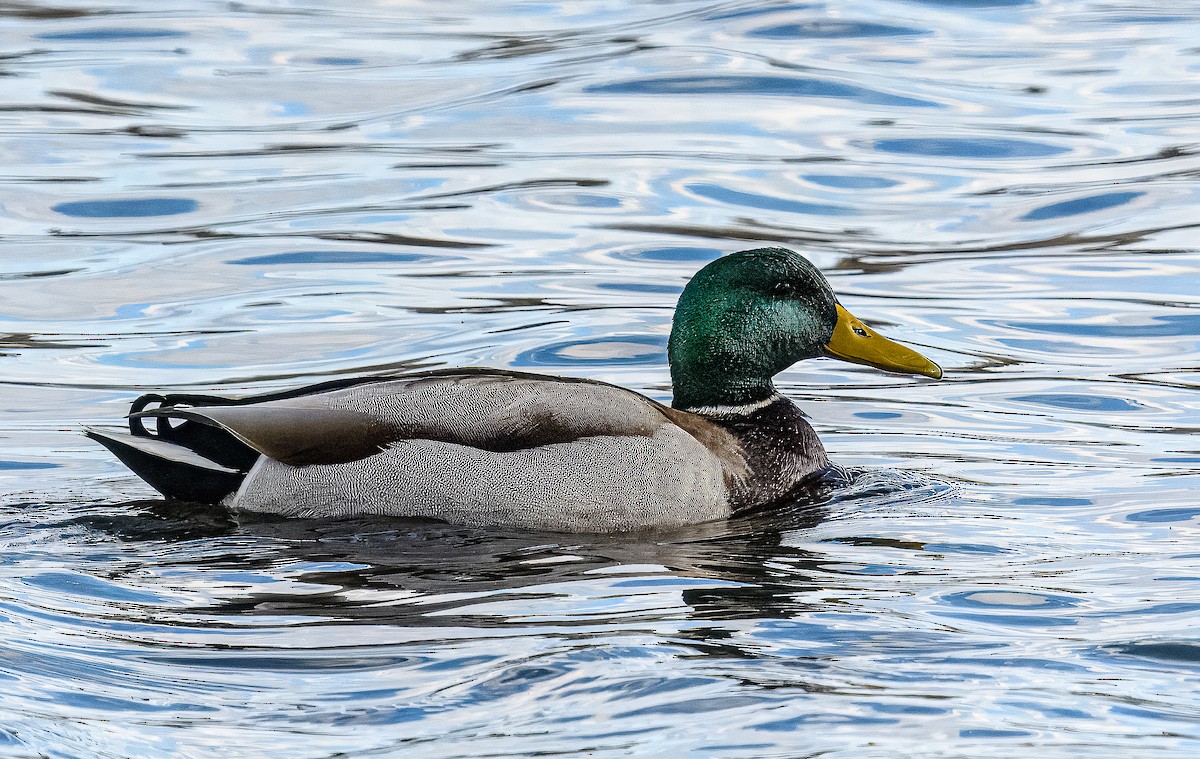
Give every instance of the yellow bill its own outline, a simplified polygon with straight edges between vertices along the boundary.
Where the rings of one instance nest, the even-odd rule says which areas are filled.
[[[826,355],[854,363],[862,364],[893,372],[923,375],[935,379],[942,378],[942,371],[939,366],[915,351],[886,338],[873,331],[852,315],[838,303],[836,307],[838,319],[832,336],[825,347]]]

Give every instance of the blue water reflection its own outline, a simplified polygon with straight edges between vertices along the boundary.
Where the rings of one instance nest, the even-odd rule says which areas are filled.
[[[566,341],[544,345],[537,348],[519,353],[512,361],[513,365],[521,367],[564,367],[572,365],[605,365],[610,366],[665,365],[667,337],[651,335],[629,335],[590,339]]]
[[[624,292],[656,294],[669,294],[678,295],[682,290],[683,286],[648,284],[650,283],[644,283],[606,282],[596,283],[596,288],[604,290],[615,290]]]
[[[1013,401],[1073,410],[1105,412],[1125,412],[1142,410],[1143,405],[1120,398],[1094,394],[1057,393],[1059,394],[1037,394],[1012,397]]]
[[[929,137],[878,140],[874,145],[879,151],[937,157],[992,159],[1029,158],[1049,157],[1069,152],[1069,148],[1044,142],[1006,138],[986,138]]]
[[[1078,321],[1066,321],[1042,323],[1021,321],[1013,322],[1010,326],[1016,329],[1043,333],[1128,339],[1144,337],[1200,337],[1200,315],[1184,314],[1166,314],[1145,319],[1143,324],[1082,323]]]
[[[712,184],[694,184],[686,186],[686,190],[699,196],[738,206],[748,206],[768,210],[805,214],[845,216],[856,214],[855,210],[849,206],[793,200],[739,191]]]
[[[55,212],[69,216],[83,218],[130,218],[177,215],[194,212],[199,206],[196,200],[184,198],[167,198],[135,198],[115,200],[97,200],[60,203],[52,207]]]
[[[898,181],[882,177],[822,174],[805,175],[805,179],[811,182],[829,187],[841,189],[886,189],[900,185]]]
[[[136,28],[98,28],[94,29],[66,32],[40,34],[35,38],[46,40],[77,41],[127,41],[176,38],[188,36],[187,32],[170,29]]]
[[[881,37],[914,36],[929,34],[928,30],[868,22],[822,20],[780,24],[752,29],[748,36],[776,39],[805,38]]]
[[[1200,507],[1184,507],[1181,508],[1155,509],[1133,513],[1126,516],[1126,520],[1137,522],[1182,522],[1200,518]]]
[[[1141,192],[1118,192],[1098,195],[1055,203],[1040,207],[1019,218],[1023,221],[1035,221],[1047,219],[1059,218],[1099,211],[1123,205],[1145,194]]]
[[[416,253],[398,253],[382,251],[326,250],[311,250],[252,256],[228,260],[227,264],[246,266],[261,266],[303,264],[347,264],[370,263],[410,263],[434,260],[437,257]]]
[[[1146,643],[1133,643],[1113,648],[1113,653],[1159,661],[1171,664],[1195,667],[1200,667],[1200,642],[1148,642]]]
[[[920,3],[951,8],[1003,8],[1036,4],[1036,0],[912,0]]]
[[[752,95],[815,98],[835,98],[850,99],[865,104],[917,108],[938,108],[939,104],[926,100],[892,94],[828,80],[778,75],[726,75],[722,76],[680,76],[649,78],[589,86],[587,92],[602,94],[649,95]]]
[[[613,255],[618,258],[634,261],[680,262],[702,264],[720,257],[722,253],[721,249],[707,247],[674,246],[670,247],[637,248],[629,250],[618,250]]]

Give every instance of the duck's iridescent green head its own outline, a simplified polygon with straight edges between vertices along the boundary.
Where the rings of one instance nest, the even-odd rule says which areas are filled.
[[[880,336],[849,314],[839,303],[821,272],[804,258],[783,248],[766,248],[737,252],[709,263],[692,278],[679,299],[668,349],[676,408],[689,409],[752,404],[774,395],[772,377],[801,359],[830,356],[891,371],[941,378],[941,369],[916,352]]]

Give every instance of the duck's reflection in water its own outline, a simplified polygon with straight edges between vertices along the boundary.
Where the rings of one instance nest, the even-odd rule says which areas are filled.
[[[784,535],[816,526],[825,519],[830,487],[824,486],[784,509],[671,531],[605,535],[581,535],[473,528],[428,521],[371,518],[343,520],[270,520],[235,518],[219,507],[159,501],[129,502],[109,517],[90,516],[79,521],[126,542],[170,541],[177,568],[198,574],[240,572],[287,581],[250,583],[243,592],[204,607],[190,607],[189,614],[212,615],[218,624],[246,615],[306,617],[312,621],[430,627],[510,627],[515,624],[553,621],[555,625],[589,625],[623,619],[679,618],[722,619],[789,617],[799,611],[793,596],[810,588],[804,566],[815,561],[810,552],[785,545]]]

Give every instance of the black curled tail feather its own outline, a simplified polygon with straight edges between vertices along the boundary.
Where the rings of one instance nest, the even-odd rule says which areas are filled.
[[[131,404],[129,424],[131,434],[138,437],[151,437],[186,448],[215,463],[245,473],[250,469],[258,458],[259,454],[225,430],[193,421],[165,417],[155,417],[153,427],[147,427],[147,417],[133,416],[155,404],[164,408],[178,405],[205,406],[240,405],[238,400],[195,394],[167,394],[149,393],[139,397]]]

